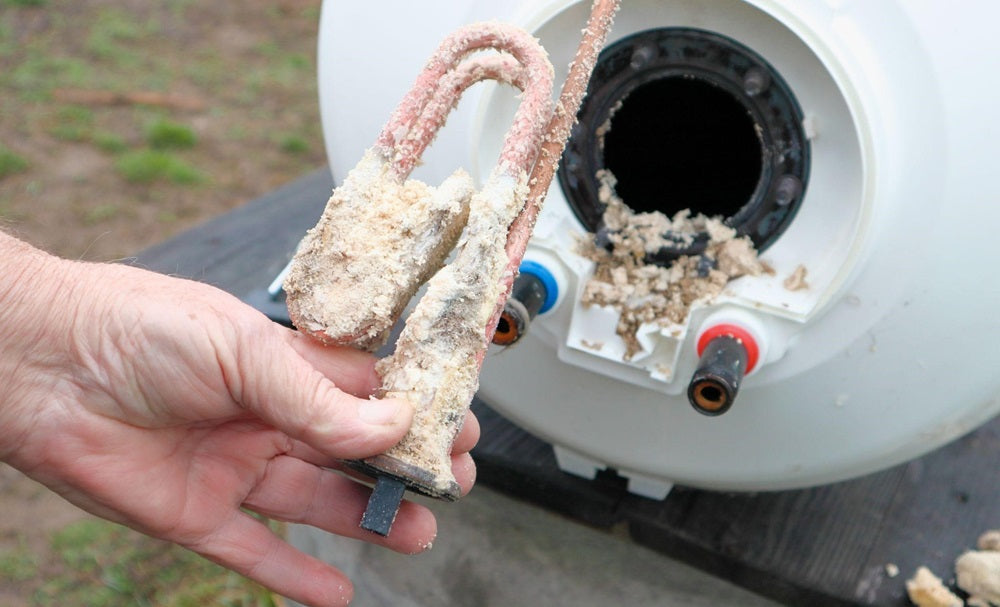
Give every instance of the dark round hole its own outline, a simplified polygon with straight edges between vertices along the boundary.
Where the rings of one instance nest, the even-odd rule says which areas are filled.
[[[761,142],[756,132],[754,120],[744,105],[729,92],[705,80],[681,77],[670,77],[652,81],[638,87],[628,95],[612,118],[610,131],[605,135],[604,164],[617,178],[616,192],[637,212],[660,211],[669,216],[689,207],[710,216],[729,217],[736,214],[751,198],[761,177],[762,165]]]
[[[708,385],[700,388],[699,393],[703,400],[713,403],[720,403],[723,398],[723,393],[721,389],[715,386]]]
[[[807,187],[810,158],[809,143],[802,128],[803,115],[787,84],[766,60],[738,42],[716,33],[690,28],[662,28],[638,32],[616,42],[602,51],[561,163],[558,180],[572,210],[585,228],[594,233],[598,246],[609,246],[603,217],[606,201],[598,174],[607,168],[617,178],[616,191],[628,207],[637,212],[659,211],[670,217],[682,210],[720,217],[740,235],[749,237],[760,252],[772,244],[789,225],[803,201]],[[648,255],[647,262],[666,264],[681,255],[698,255],[708,246],[708,233],[701,233],[692,241]]]

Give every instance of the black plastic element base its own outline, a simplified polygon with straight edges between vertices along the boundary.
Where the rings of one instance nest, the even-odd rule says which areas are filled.
[[[364,529],[384,537],[388,535],[400,507],[406,488],[404,483],[388,476],[378,476],[375,485],[362,518],[360,526]]]
[[[723,335],[710,340],[702,352],[697,369],[694,373],[688,387],[688,398],[693,407],[701,413],[711,416],[721,415],[730,409],[737,396],[740,385],[748,364],[748,352],[739,340],[727,335]]]
[[[681,209],[721,218],[740,235],[750,236],[759,251],[768,248],[790,224],[804,196],[809,172],[810,151],[803,127],[803,115],[789,87],[767,61],[742,44],[719,34],[690,28],[662,28],[641,32],[620,40],[602,52],[560,167],[559,177],[563,192],[581,223],[600,238],[606,204],[599,197],[598,170],[609,169],[618,181],[615,189],[627,206],[638,212],[660,211],[671,217]],[[707,233],[693,239],[667,237],[679,243],[650,256],[649,262],[665,264],[682,255],[698,255],[708,245]]]
[[[459,500],[461,493],[461,488],[454,480],[442,485],[434,474],[424,469],[385,455],[379,455],[362,460],[344,460],[344,464],[353,469],[377,480],[386,477],[396,480],[404,484],[407,489],[426,496],[451,502]]]

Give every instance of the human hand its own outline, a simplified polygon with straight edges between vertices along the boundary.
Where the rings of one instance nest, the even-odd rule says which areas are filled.
[[[50,257],[4,235],[0,238],[0,457],[92,513],[185,546],[284,595],[308,605],[344,605],[352,595],[350,582],[340,571],[291,547],[243,509],[284,521],[303,523],[412,554],[427,549],[436,532],[435,518],[424,506],[404,502],[389,537],[381,538],[358,527],[370,490],[335,471],[338,459],[369,457],[395,444],[408,429],[413,409],[405,401],[367,399],[377,384],[371,356],[353,350],[328,348],[271,322],[235,298],[209,286],[121,266],[76,263]],[[478,439],[478,425],[471,415],[455,443],[454,472],[466,493],[474,482],[474,467],[468,452]]]

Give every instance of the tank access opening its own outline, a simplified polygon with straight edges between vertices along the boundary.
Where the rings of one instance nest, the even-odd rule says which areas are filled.
[[[745,46],[720,34],[689,28],[662,28],[636,33],[609,46],[601,55],[575,129],[562,159],[559,176],[562,189],[577,218],[590,231],[600,235],[605,204],[599,199],[598,170],[607,169],[617,178],[616,193],[636,212],[659,211],[670,217],[684,208],[708,216],[719,216],[740,235],[750,236],[759,252],[774,242],[791,222],[803,198],[809,173],[809,144],[804,132],[802,112],[788,87],[771,64]],[[660,252],[652,261],[667,263],[679,255],[700,253],[708,236]]]
[[[617,193],[637,212],[660,211],[670,217],[695,203],[699,211],[708,216],[733,216],[752,197],[761,175],[762,151],[752,118],[741,103],[726,91],[704,80],[674,76],[655,80],[641,85],[632,91],[612,118],[612,126],[604,141],[604,164],[618,178]]]

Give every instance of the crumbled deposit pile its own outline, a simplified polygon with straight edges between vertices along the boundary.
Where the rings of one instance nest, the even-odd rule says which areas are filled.
[[[914,576],[906,582],[907,593],[911,601],[919,607],[963,607],[963,601],[946,587],[942,580],[925,567],[919,567]]]
[[[906,581],[906,589],[911,602],[919,607],[1000,607],[1000,530],[991,530],[982,534],[977,541],[977,550],[970,550],[961,555],[955,562],[955,578],[957,586],[970,596],[965,601],[947,588],[942,581],[925,567],[919,567],[914,577]]]
[[[615,332],[626,342],[626,361],[642,350],[635,333],[643,323],[655,323],[665,326],[684,323],[694,302],[707,300],[721,293],[730,280],[746,275],[760,275],[764,269],[749,238],[736,236],[735,230],[724,225],[719,218],[709,218],[699,214],[693,217],[688,210],[680,211],[671,219],[660,212],[634,213],[615,192],[616,179],[609,171],[603,170],[596,175],[601,185],[600,200],[607,205],[603,218],[611,245],[610,250],[597,246],[592,237],[580,243],[579,253],[597,263],[594,274],[585,287],[582,304],[613,307],[621,315]],[[647,257],[665,248],[690,245],[699,233],[708,233],[709,241],[704,253],[696,256],[681,256],[666,267],[646,262]]]

